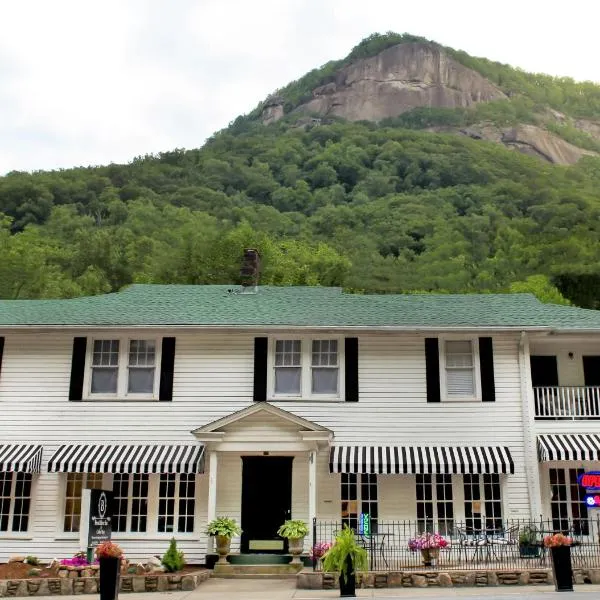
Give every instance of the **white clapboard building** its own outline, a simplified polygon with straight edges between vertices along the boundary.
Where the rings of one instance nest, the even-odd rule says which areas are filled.
[[[114,491],[113,536],[133,559],[164,552],[172,536],[191,562],[203,563],[210,548],[204,529],[214,516],[233,516],[245,529],[233,551],[250,552],[278,548],[276,529],[286,519],[344,520],[354,525],[360,513],[368,513],[373,521],[431,519],[442,529],[446,520],[529,518],[573,519],[585,516],[577,475],[600,465],[600,312],[541,303],[531,295],[359,295],[322,287],[133,285],[115,294],[73,299],[0,301],[0,563],[14,553],[63,558],[79,551],[83,489],[100,487]]]

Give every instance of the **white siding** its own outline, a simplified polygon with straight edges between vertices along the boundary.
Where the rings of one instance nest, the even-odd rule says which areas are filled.
[[[190,431],[252,404],[253,374],[253,337],[265,332],[177,332],[173,402],[68,402],[73,332],[4,332],[6,338],[0,383],[0,442],[44,444],[44,468],[53,450],[62,443],[193,443]],[[277,406],[335,431],[335,444],[508,445],[516,464],[516,474],[506,477],[505,508],[509,516],[522,517],[528,516],[528,500],[523,463],[523,433],[516,335],[494,335],[496,403],[451,402],[426,403],[424,337],[416,334],[360,334],[359,372],[360,402],[276,402]],[[77,543],[57,532],[57,511],[63,511],[59,475],[43,473],[37,478],[31,540],[10,540],[0,534],[0,562],[14,551],[37,554],[44,559],[72,554]],[[398,519],[415,518],[414,485],[410,476],[380,477],[381,517]],[[219,454],[217,513],[240,518],[241,456],[224,453]],[[318,457],[317,515],[326,519],[339,519],[340,503],[339,475],[329,475],[325,450]],[[180,543],[190,560],[202,560],[205,549],[206,490],[207,476],[199,477],[197,533]],[[308,468],[306,455],[297,454],[294,462],[292,515],[307,518]],[[249,419],[233,428],[247,439],[250,434],[265,440],[282,432],[282,424]],[[125,541],[128,553],[140,558],[165,550],[168,540],[146,540],[139,542]],[[135,332],[141,337],[173,335],[173,331]],[[297,429],[283,427],[292,437]]]

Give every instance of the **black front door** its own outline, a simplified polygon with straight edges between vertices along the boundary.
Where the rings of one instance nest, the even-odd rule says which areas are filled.
[[[249,456],[241,458],[243,462],[242,479],[242,510],[241,524],[243,531],[241,538],[241,552],[280,553],[287,553],[287,542],[277,535],[277,531],[284,521],[291,518],[291,503],[292,457],[276,457]]]
[[[541,355],[532,355],[530,358],[531,365],[532,387],[553,387],[558,386],[558,377],[557,360],[556,356],[551,355],[547,356]]]
[[[584,377],[585,385],[588,386],[600,386],[600,356],[583,356]]]

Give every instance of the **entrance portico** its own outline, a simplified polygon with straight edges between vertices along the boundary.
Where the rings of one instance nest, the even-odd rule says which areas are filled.
[[[285,552],[284,544],[275,532],[285,519],[301,518],[310,524],[317,513],[317,454],[327,450],[334,438],[331,430],[265,402],[260,402],[192,431],[193,435],[205,445],[208,458],[208,488],[207,521],[211,521],[219,514],[226,514],[240,520],[245,531],[242,538],[241,550],[245,552]],[[233,472],[228,468],[227,482],[219,482],[219,463],[233,460],[238,464]],[[297,515],[295,495],[307,499],[307,508]],[[308,538],[311,544],[312,528]]]

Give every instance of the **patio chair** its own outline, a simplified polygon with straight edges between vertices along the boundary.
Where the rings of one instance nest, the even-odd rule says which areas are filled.
[[[511,551],[514,553],[518,552],[519,542],[519,525],[515,525],[508,528],[494,531],[489,535],[487,536],[488,544],[490,545],[492,553],[497,560],[501,560],[502,556],[499,554],[503,554],[506,558]]]
[[[483,549],[486,548],[486,551],[489,552],[489,542],[487,536],[482,532],[468,532],[466,528],[459,527],[455,527],[455,531],[458,536],[459,556],[459,561],[460,561],[464,549],[464,556],[466,562],[469,549],[473,549],[472,559],[475,560],[479,556],[481,560],[483,557]]]

